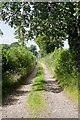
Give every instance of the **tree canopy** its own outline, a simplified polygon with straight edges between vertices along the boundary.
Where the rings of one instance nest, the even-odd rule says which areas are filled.
[[[1,19],[6,22],[8,22],[10,26],[15,28],[15,33],[17,37],[22,44],[24,44],[24,40],[26,39],[26,40],[30,39],[35,38],[35,40],[39,46],[42,52],[48,53],[54,51],[55,46],[56,47],[58,48],[63,46],[63,44],[64,40],[68,39],[68,41],[71,53],[75,54],[74,55],[75,62],[78,68],[79,68],[80,62],[80,23],[80,4],[76,2],[36,2],[32,3],[28,2],[5,2],[7,3],[2,3],[0,4],[1,10]],[[29,30],[26,29],[29,28]]]

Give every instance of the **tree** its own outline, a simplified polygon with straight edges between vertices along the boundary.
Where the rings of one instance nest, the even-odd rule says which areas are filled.
[[[37,42],[38,44],[43,46],[44,50],[48,50],[47,53],[53,51],[55,47],[59,46],[59,47],[63,45],[63,42],[67,37],[69,45],[70,46],[70,50],[73,55],[73,59],[75,62],[77,68],[80,72],[80,32],[79,34],[80,28],[80,22],[79,24],[80,18],[80,4],[73,2],[75,3],[66,2],[68,3],[56,3],[50,2],[52,3],[46,2],[47,3],[41,2],[42,3],[37,2],[33,4],[33,7],[34,9],[31,16],[31,30],[33,33],[33,35],[38,36],[37,38]],[[44,40],[43,37],[43,31],[47,38],[47,39]],[[55,43],[54,41],[55,39]],[[53,49],[51,49],[52,47]],[[45,44],[42,44],[43,43]]]
[[[80,28],[79,30],[80,26],[79,20],[80,18],[80,8],[78,4],[79,3],[67,3],[65,6],[65,7],[67,10],[66,11],[65,18],[67,25],[67,31],[68,37],[68,41],[70,48],[71,53],[73,54],[73,58],[75,62],[77,68],[80,72],[80,33],[79,35]]]
[[[80,43],[79,38],[80,40],[80,35],[79,31],[80,25],[79,20],[80,22],[80,4],[79,4],[75,2],[37,2],[32,3],[26,2],[13,2],[9,3],[7,2],[5,3],[1,3],[1,16],[2,20],[8,22],[10,26],[15,28],[16,30],[16,34],[18,35],[18,39],[24,44],[24,40],[26,37],[26,33],[28,35],[27,37],[28,38],[29,36],[31,40],[32,37],[36,37],[36,39],[35,39],[40,46],[41,50],[42,49],[47,53],[48,53],[54,50],[54,47],[61,47],[63,46],[63,42],[67,37],[70,48],[71,53],[73,53],[74,59],[77,67],[80,71]],[[30,25],[30,31],[28,31],[28,34],[26,32],[26,28],[29,27]]]
[[[9,49],[10,47],[10,45],[8,44],[2,44],[2,49]]]
[[[30,5],[27,1],[26,3],[24,2],[4,2],[0,3],[0,8],[1,12],[0,10],[1,19],[6,22],[12,27],[14,27],[15,31],[15,34],[17,38],[18,38],[20,43],[24,45],[24,41],[26,37],[26,28],[30,27],[29,26],[29,22],[30,18],[29,19],[30,9]]]
[[[34,2],[33,7],[34,8],[31,15],[31,23],[30,21],[31,26],[31,30],[33,34],[33,36],[34,36],[38,37],[34,40],[38,39],[37,40],[37,42],[40,46],[41,47],[41,44],[43,47],[42,48],[44,48],[44,52],[46,49],[46,53],[48,53],[55,50],[53,49],[56,47],[58,48],[63,46],[63,42],[66,38],[66,35],[67,37],[65,30],[66,32],[66,27],[67,25],[63,17],[63,7],[64,3],[53,3],[45,2],[47,3],[41,2],[42,3],[37,2],[39,3],[35,3]],[[44,42],[45,44],[44,46],[43,44]],[[46,37],[46,38],[44,37],[45,35]]]
[[[31,45],[29,49],[36,57],[38,54],[37,49],[35,45]]]
[[[9,46],[12,47],[18,47],[20,44],[18,42],[14,42]]]

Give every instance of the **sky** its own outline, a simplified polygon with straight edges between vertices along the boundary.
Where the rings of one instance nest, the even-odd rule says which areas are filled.
[[[7,24],[5,24],[5,23],[1,21],[0,24],[0,29],[2,30],[3,34],[3,36],[0,36],[0,44],[10,44],[14,42],[15,42],[19,41],[15,38],[14,32],[15,32],[14,28],[12,28]],[[31,42],[29,39],[28,44],[28,46],[33,45],[31,44],[36,45],[38,51],[39,51],[39,47],[38,46],[35,42],[36,41],[31,40]]]
[[[64,40],[64,48],[67,48],[68,50],[69,46],[68,41],[67,39],[65,42]]]
[[[0,36],[0,44],[10,44],[14,42],[18,42],[17,41],[14,37],[14,29],[9,26],[10,25],[3,23],[5,22],[0,22],[0,29],[2,30],[3,34],[3,36]]]
[[[0,29],[2,30],[3,34],[3,36],[0,36],[0,44],[11,44],[11,43],[19,41],[16,39],[15,40],[14,29],[9,26],[9,25],[4,23],[4,22],[1,21],[0,24]],[[39,51],[39,47],[38,46],[35,42],[36,41],[32,40],[30,41],[29,39],[28,46],[32,45],[32,44],[37,46],[37,50]],[[64,48],[69,48],[68,42],[67,39],[64,43]]]

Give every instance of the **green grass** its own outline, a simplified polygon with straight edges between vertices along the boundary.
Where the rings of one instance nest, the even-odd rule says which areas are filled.
[[[74,86],[73,88],[69,87],[65,87],[65,92],[68,96],[70,100],[71,98],[71,102],[72,100],[77,106],[78,104],[78,87],[76,87]]]
[[[38,75],[40,76],[36,77],[33,83],[33,88],[32,86],[33,91],[40,91],[45,89],[45,86],[44,75]]]
[[[42,94],[43,94],[43,91],[31,91],[28,98],[28,102],[30,109],[36,113],[36,112],[40,112],[40,111],[44,110],[45,100]]]
[[[28,104],[30,109],[33,114],[33,115],[37,115],[38,114],[45,109],[46,103],[44,96],[43,97],[45,87],[45,83],[44,72],[42,66],[39,64],[38,70],[35,78],[33,83],[32,90],[29,94],[28,99]]]

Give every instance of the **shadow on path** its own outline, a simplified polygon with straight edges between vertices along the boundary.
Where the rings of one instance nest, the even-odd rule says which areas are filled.
[[[48,92],[59,93],[63,91],[63,89],[59,84],[57,80],[54,81],[50,80],[52,81],[49,80],[44,82],[45,84],[45,88],[41,87],[38,87],[42,84],[40,83],[39,83],[32,85],[37,87],[37,90],[34,91],[40,91],[44,90]]]
[[[59,93],[63,91],[63,88],[59,85],[57,80],[54,81],[50,80],[52,81],[49,80],[47,81],[46,82],[46,91],[55,93]]]
[[[15,93],[11,94],[12,95],[7,96],[6,100],[5,100],[1,103],[3,103],[3,106],[12,105],[17,104],[15,103],[19,100],[19,96],[23,96],[25,94],[29,92],[30,91],[22,91],[16,90]]]
[[[63,90],[62,86],[59,84],[58,80],[55,79],[51,74],[46,66],[42,63],[41,63],[43,67],[44,71],[45,79],[46,80],[45,91],[49,92],[58,93],[62,92]]]

